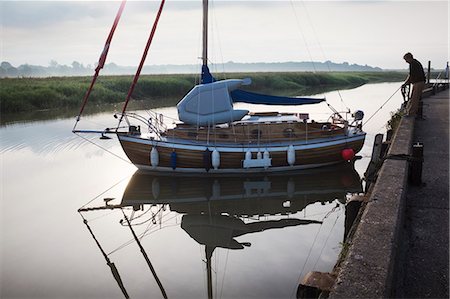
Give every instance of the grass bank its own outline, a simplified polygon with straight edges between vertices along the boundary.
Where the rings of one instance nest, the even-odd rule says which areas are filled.
[[[71,109],[79,106],[91,81],[91,77],[52,77],[48,78],[8,78],[0,79],[0,107],[2,114],[51,109]],[[406,77],[405,73],[397,72],[377,72],[357,73],[353,72],[307,73],[288,72],[284,73],[250,73],[224,74],[216,78],[220,79],[252,77],[252,84],[247,89],[251,91],[263,91],[278,95],[307,95],[337,89],[343,89],[355,87],[368,83],[401,81]],[[149,108],[175,105],[180,98],[187,93],[198,80],[198,75],[145,75],[141,76],[133,94],[133,99],[144,101],[148,100]],[[104,104],[111,104],[123,102],[125,98],[132,80],[132,76],[104,76],[99,78],[89,100],[91,105],[96,106]]]

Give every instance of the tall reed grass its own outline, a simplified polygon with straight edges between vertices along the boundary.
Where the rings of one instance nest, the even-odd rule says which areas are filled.
[[[2,113],[8,113],[63,108],[73,108],[80,105],[91,81],[91,77],[51,77],[49,78],[10,78],[0,79],[0,108]],[[367,83],[397,81],[402,81],[405,77],[405,73],[395,72],[349,73],[309,73],[288,72],[284,73],[250,73],[222,74],[216,79],[233,78],[243,78],[248,77],[252,78],[252,85],[245,88],[251,91],[269,92],[276,95],[306,95],[329,90],[351,88]],[[136,100],[150,101],[167,106],[175,105],[199,80],[198,75],[183,75],[142,75],[131,97]],[[125,101],[133,76],[106,76],[99,78],[89,100],[91,105],[118,103]],[[149,102],[150,106],[154,106]]]

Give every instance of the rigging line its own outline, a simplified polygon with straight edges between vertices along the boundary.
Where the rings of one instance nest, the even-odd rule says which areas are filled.
[[[147,236],[163,228],[165,228],[173,226],[178,226],[178,223],[175,224],[167,225],[163,227],[161,227],[151,228],[154,230],[144,232],[141,237],[142,238]],[[175,220],[178,216],[179,215],[175,213],[171,218],[167,219],[166,219],[160,224],[166,223],[175,218]],[[172,213],[172,211],[169,211],[168,214]]]
[[[135,220],[140,218],[147,214],[150,210],[151,212],[151,207],[147,209],[147,210],[140,214],[136,217],[132,218],[132,221],[136,221]],[[136,223],[132,224],[134,226],[141,225],[146,223],[152,219],[150,217],[149,219],[145,220],[144,221],[140,223]]]
[[[90,85],[85,95],[78,115],[75,124],[73,128],[74,131],[80,119],[89,97],[94,86],[100,71],[104,66],[110,45],[116,28],[118,24],[126,3],[126,0],[123,0],[116,15],[114,22],[106,41],[102,52],[99,59],[98,64],[95,70],[95,74],[94,74]]]
[[[115,249],[108,253],[108,255],[110,255],[128,246],[134,242],[134,239],[130,239],[119,246]],[[156,230],[154,226],[151,231],[148,231],[143,233],[138,237],[141,239],[161,229],[161,228],[156,227]],[[174,215],[173,217],[165,220],[165,222],[167,222],[177,217],[179,215]],[[174,224],[172,225],[168,225],[164,227],[164,228],[172,226],[178,226],[178,224]]]
[[[121,209],[122,213],[135,240],[141,252],[145,259],[148,266],[152,273],[154,278],[157,283],[164,298],[166,299],[168,298],[165,290],[153,266],[146,252],[138,238],[134,231],[128,218],[125,214],[123,210],[124,209]]]
[[[123,294],[127,299],[130,298],[124,285],[117,268],[113,262],[111,262],[111,261],[94,234],[88,222],[83,216],[81,213],[79,213],[83,220],[83,222],[86,226],[91,235],[96,243],[112,273],[112,274]]]
[[[228,260],[230,249],[227,249],[227,251],[225,263],[224,273],[222,278],[222,282],[220,291],[220,295],[219,298],[222,298],[223,292],[224,283],[225,279],[226,273],[227,268]]]
[[[96,196],[87,203],[78,209],[80,210],[84,208],[95,200],[117,186],[118,185],[122,183],[125,179],[129,178],[129,176],[127,176],[123,178],[109,188],[98,195]]]
[[[328,245],[327,244],[332,232],[333,232],[334,228],[335,227],[337,222],[341,215],[340,213],[336,218],[334,223],[327,237],[321,250],[315,263],[314,264],[312,269],[316,269],[316,266],[320,258],[321,257],[326,245]]]
[[[214,27],[212,28],[213,34],[214,32],[213,36],[215,36],[217,40],[217,45],[221,63],[222,64],[222,68],[221,72],[223,75],[225,80],[226,78],[227,80],[227,76],[225,72],[225,66],[223,56],[221,39],[219,27],[217,20],[216,14],[215,1],[210,1],[211,8],[210,10],[213,15],[212,20],[213,18],[213,23]],[[218,72],[218,67],[215,67],[217,72]]]
[[[324,51],[322,46],[318,38],[318,35],[315,29],[313,22],[312,22],[306,5],[303,0],[300,1],[303,7],[303,11],[304,11],[307,17],[308,22],[310,25],[317,43],[321,52],[322,55],[326,62],[326,65],[328,69],[328,71],[332,71],[331,70],[328,59],[327,60],[327,55],[325,55],[325,51]]]
[[[401,87],[402,86],[398,87],[396,91],[379,107],[369,118],[366,122],[363,123],[363,126],[365,126],[378,112],[382,109],[384,105],[388,103],[393,97],[401,88]]]
[[[296,23],[299,29],[299,31],[305,45],[307,51],[315,73],[317,72],[309,47],[304,34],[302,30],[300,29],[302,28],[300,25],[299,19],[294,5],[293,0],[290,0],[290,3],[292,7],[292,11],[293,11]]]
[[[121,122],[122,122],[125,112],[132,94],[139,78],[142,69],[149,50],[151,44],[156,31],[159,20],[166,0],[162,0],[158,11],[154,22],[152,28],[151,32],[146,45],[139,65],[135,75],[132,83],[130,87],[123,107],[121,116],[118,125],[119,128]]]
[[[324,51],[322,46],[318,38],[317,37],[318,35],[312,22],[308,11],[306,6],[303,0],[301,1],[300,1],[304,9],[303,9],[305,12],[309,23],[312,29],[314,36],[315,37],[320,50],[322,55],[325,60],[325,63],[329,72],[331,72],[330,62],[328,58],[327,60],[327,55],[325,55],[325,51]],[[349,109],[349,108],[344,101],[342,96],[339,90],[337,90],[337,92],[342,103],[346,108],[348,111]]]
[[[162,209],[162,207],[160,207],[159,211],[157,211],[154,215],[152,212],[152,216],[150,218],[139,223],[135,223],[131,225],[133,226],[137,226],[142,225],[149,222],[149,221],[151,222],[155,217]],[[136,221],[135,220],[140,218],[147,214],[148,212],[152,211],[151,207],[136,217],[133,218],[132,221]],[[142,238],[146,231],[147,231],[150,229],[146,229],[141,235],[140,239],[142,239]]]
[[[78,133],[74,132],[76,135],[88,142],[94,145],[107,152],[123,161],[131,165],[133,164],[128,160],[122,157],[117,154],[116,154],[102,146],[90,140],[85,137],[84,137]]]
[[[97,217],[92,218],[88,221],[93,222],[97,220],[108,216],[114,213],[115,212],[114,209],[111,209],[109,213],[106,213]],[[80,212],[81,214],[81,211]]]
[[[307,256],[305,261],[303,265],[300,273],[299,274],[297,281],[301,281],[300,280],[302,276],[307,263],[311,255],[313,247],[314,247],[323,225],[323,223],[321,223],[319,228],[316,234],[314,239]],[[296,290],[295,288],[292,294],[295,294]]]
[[[314,247],[321,230],[322,230],[323,222],[322,222],[316,234],[306,259],[304,264],[303,265],[300,273],[299,274],[297,281],[300,281],[301,278],[307,263],[311,255],[312,251],[312,250]],[[326,219],[329,215],[329,214],[333,212],[336,208],[334,208],[329,212],[328,212],[322,220],[322,221]],[[297,289],[294,289],[292,294],[295,294],[296,290]]]

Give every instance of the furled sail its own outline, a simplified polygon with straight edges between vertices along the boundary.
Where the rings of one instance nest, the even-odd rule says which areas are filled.
[[[296,97],[288,97],[267,95],[250,92],[239,89],[232,90],[230,94],[233,102],[241,102],[254,104],[275,105],[293,105],[314,104],[319,103],[325,100],[325,98],[318,98]]]

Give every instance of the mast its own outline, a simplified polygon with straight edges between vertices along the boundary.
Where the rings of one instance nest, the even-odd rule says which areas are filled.
[[[208,67],[208,0],[203,0],[203,31],[202,38],[203,42],[202,57],[201,83],[204,84],[211,83],[215,81],[214,77],[211,74]]]
[[[208,0],[203,0],[203,34],[202,38],[203,42],[202,63],[202,67],[207,67],[208,62]]]

